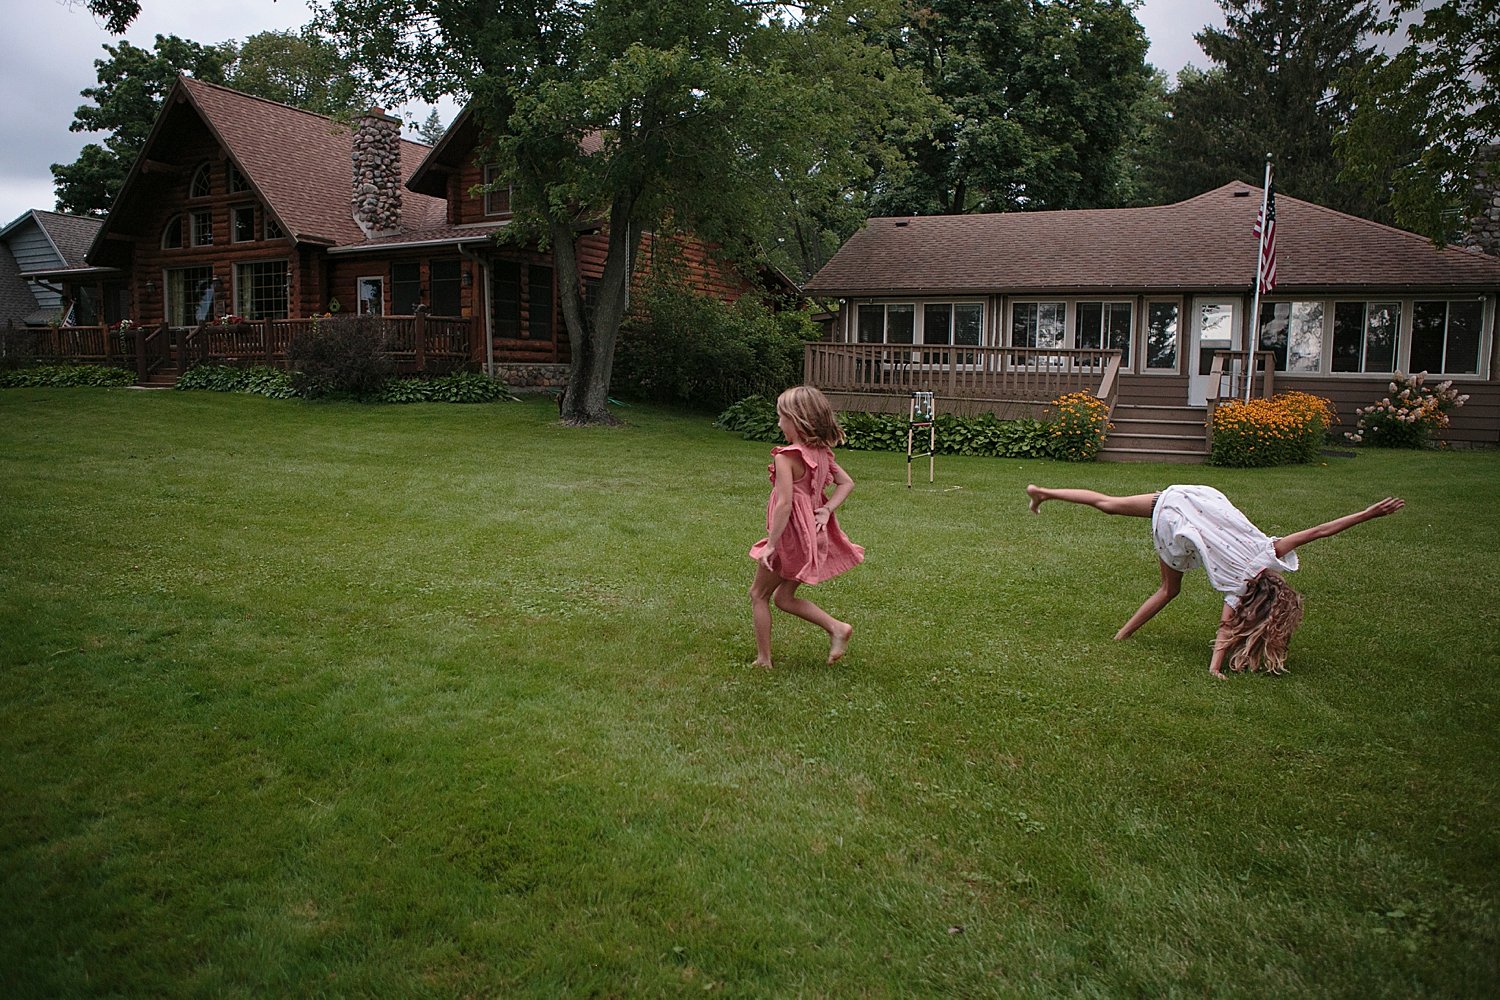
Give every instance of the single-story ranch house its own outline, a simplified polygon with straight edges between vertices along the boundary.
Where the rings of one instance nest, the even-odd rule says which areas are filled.
[[[140,364],[143,381],[170,382],[184,365],[200,360],[285,361],[287,345],[298,332],[328,313],[384,315],[396,337],[394,353],[410,368],[435,363],[479,367],[526,381],[563,384],[570,347],[557,302],[556,274],[550,253],[531,244],[496,241],[513,217],[508,188],[486,189],[496,168],[482,160],[482,136],[467,108],[434,147],[401,139],[399,120],[375,109],[353,125],[185,77],[178,78],[82,266],[52,272],[76,300],[100,303],[103,324],[129,322],[133,336],[107,335],[104,328],[57,331],[45,353]],[[796,293],[790,282],[770,270],[749,279],[718,262],[695,240],[672,237],[670,249],[695,289],[730,301],[759,288]],[[584,288],[601,276],[607,239],[599,222],[581,214],[576,246]],[[668,239],[644,231],[637,246],[636,275],[647,273]],[[134,334],[143,337],[141,350],[132,353]]]
[[[911,390],[934,391],[940,412],[1023,412],[1066,391],[1088,388],[1110,401],[1114,426],[1103,457],[1202,460],[1207,412],[1218,400],[1242,392],[1259,251],[1254,229],[1263,199],[1260,187],[1237,181],[1176,204],[1137,208],[870,219],[804,287],[808,295],[840,301],[829,342],[808,348],[806,379],[832,393],[841,408],[905,412]],[[1500,364],[1494,350],[1500,259],[1474,249],[1438,248],[1422,237],[1282,195],[1276,199],[1278,284],[1259,303],[1255,394],[1266,389],[1262,370],[1271,362],[1274,391],[1300,389],[1333,400],[1346,430],[1358,420],[1353,411],[1386,395],[1393,372],[1428,372],[1431,381],[1451,379],[1470,397],[1445,435],[1454,444],[1500,444]]]

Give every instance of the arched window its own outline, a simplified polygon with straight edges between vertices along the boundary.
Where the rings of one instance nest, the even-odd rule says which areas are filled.
[[[207,162],[197,168],[191,180],[189,196],[193,198],[205,197],[211,194],[211,177],[210,166]]]
[[[161,243],[162,249],[175,249],[184,247],[182,214],[176,214],[170,218],[163,229]]]

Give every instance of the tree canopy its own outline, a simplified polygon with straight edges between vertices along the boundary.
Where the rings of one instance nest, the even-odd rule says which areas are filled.
[[[224,46],[205,46],[178,37],[157,35],[150,51],[124,41],[103,47],[109,58],[96,60],[97,86],[83,89],[82,96],[94,102],[77,107],[70,131],[106,133],[100,143],[86,144],[73,164],[52,164],[58,210],[81,214],[102,214],[108,210],[147,138],[164,99],[181,72],[209,82],[222,82],[232,52]]]
[[[901,139],[915,166],[905,176],[885,180],[875,199],[882,213],[929,214],[1088,207],[1119,204],[1125,195],[1127,169],[1122,153],[1135,129],[1134,107],[1147,91],[1151,77],[1145,58],[1148,43],[1130,5],[1113,0],[1079,0],[1069,3],[1033,3],[1028,0],[934,0],[908,10],[906,20],[886,38],[897,63],[917,71],[948,113],[933,129]]]
[[[486,138],[486,153],[512,188],[516,223],[505,228],[509,237],[539,240],[552,248],[574,364],[562,414],[571,423],[605,422],[614,348],[626,304],[635,240],[642,229],[677,228],[721,246],[732,257],[760,254],[785,222],[787,197],[822,198],[895,150],[863,139],[871,123],[918,107],[918,90],[882,51],[866,44],[867,33],[894,25],[895,4],[830,2],[791,7],[744,0],[551,0],[325,0],[319,24],[343,42],[364,74],[396,101],[467,93],[470,111]],[[574,243],[579,230],[601,225],[610,243],[601,279],[585,303]]]
[[[347,119],[369,108],[371,100],[370,93],[350,67],[335,45],[307,27],[299,31],[266,31],[251,36],[233,49],[233,58],[225,72],[225,83],[237,90],[316,113]]]
[[[1405,20],[1421,9],[1422,17],[1407,30],[1407,45],[1393,56],[1380,55],[1357,78],[1358,109],[1337,138],[1345,179],[1388,194],[1396,223],[1427,236],[1440,244],[1452,241],[1475,208],[1472,175],[1478,150],[1500,140],[1500,0],[1450,0],[1437,4],[1423,4],[1418,0],[1397,0],[1380,30],[1396,36]]]
[[[1189,197],[1235,179],[1259,181],[1267,153],[1274,156],[1279,190],[1347,212],[1372,216],[1380,206],[1365,187],[1341,180],[1332,139],[1351,114],[1353,99],[1347,81],[1373,59],[1376,16],[1373,0],[1218,0],[1227,20],[1224,28],[1207,27],[1195,36],[1212,64],[1207,71],[1188,70],[1181,73],[1169,100],[1170,118],[1164,123],[1149,173],[1165,201]]]
[[[87,0],[87,7],[90,12],[104,21],[107,30],[112,34],[119,35],[124,33],[132,22],[139,16],[141,8],[140,0]]]

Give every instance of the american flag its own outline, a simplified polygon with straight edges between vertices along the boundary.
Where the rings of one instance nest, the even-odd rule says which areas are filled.
[[[1254,232],[1259,242],[1258,283],[1261,294],[1270,293],[1276,285],[1277,271],[1275,244],[1276,216],[1274,182],[1271,181],[1268,167],[1264,206],[1255,223]]]

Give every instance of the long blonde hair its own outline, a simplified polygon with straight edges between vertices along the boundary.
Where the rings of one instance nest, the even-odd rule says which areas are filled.
[[[790,420],[802,442],[817,447],[832,448],[844,442],[845,434],[827,397],[815,387],[803,385],[787,389],[777,399],[776,408],[778,415]]]
[[[1266,568],[1248,583],[1246,591],[1224,626],[1223,644],[1230,669],[1236,671],[1263,670],[1275,676],[1287,671],[1285,663],[1291,637],[1303,619],[1303,598],[1278,572]]]

